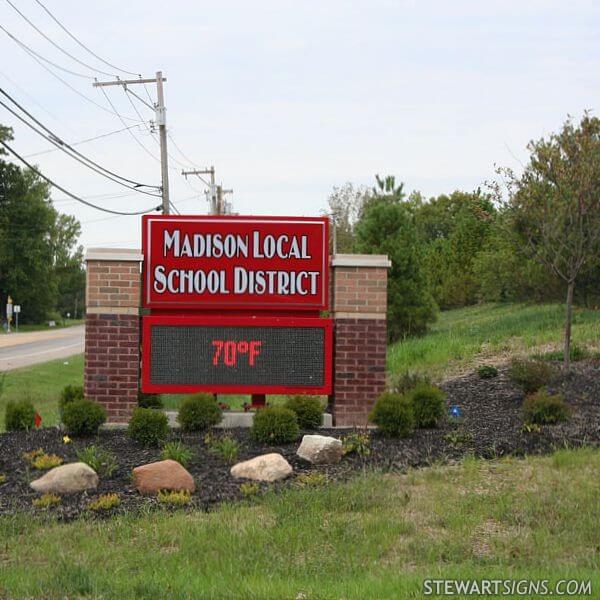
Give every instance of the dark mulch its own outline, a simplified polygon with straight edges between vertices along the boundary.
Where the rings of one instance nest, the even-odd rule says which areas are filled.
[[[564,446],[597,445],[600,441],[600,361],[577,362],[570,375],[559,374],[548,386],[551,392],[562,392],[573,411],[570,421],[559,425],[542,427],[540,432],[522,432],[522,391],[509,380],[504,369],[495,379],[483,380],[473,374],[448,381],[442,386],[448,394],[447,406],[459,405],[464,419],[458,424],[445,421],[438,429],[420,430],[405,439],[388,439],[372,431],[371,454],[366,457],[348,455],[337,465],[315,468],[295,455],[298,443],[279,446],[266,446],[253,441],[248,430],[229,431],[241,444],[238,461],[269,452],[280,452],[294,467],[295,477],[276,484],[261,484],[261,490],[291,486],[299,474],[314,471],[324,472],[331,479],[344,479],[365,468],[401,471],[438,462],[453,462],[468,454],[489,458],[509,455],[542,454]],[[69,520],[81,514],[91,514],[87,509],[88,502],[101,494],[117,491],[121,498],[121,506],[113,512],[140,510],[159,506],[155,498],[141,497],[132,486],[131,472],[134,467],[160,459],[160,450],[143,448],[131,441],[122,430],[104,431],[95,439],[75,439],[68,446],[62,443],[63,433],[56,429],[44,429],[27,433],[6,433],[0,435],[0,474],[6,475],[6,482],[0,485],[0,515],[32,509],[32,500],[37,496],[27,484],[42,474],[28,468],[23,453],[42,447],[46,452],[58,454],[67,462],[77,461],[76,450],[93,443],[114,453],[119,466],[111,477],[102,478],[97,492],[64,496],[60,505],[50,510],[60,519]],[[204,443],[202,434],[182,434],[175,431],[172,438],[180,439],[195,450],[194,457],[188,468],[198,484],[190,507],[206,509],[217,503],[241,498],[240,483],[229,476],[230,466],[220,457],[210,452]],[[319,430],[324,435],[343,436],[348,430]]]

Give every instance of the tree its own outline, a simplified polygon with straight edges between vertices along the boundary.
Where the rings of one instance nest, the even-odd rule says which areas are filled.
[[[393,341],[405,336],[421,333],[426,329],[428,323],[435,320],[436,312],[435,303],[429,291],[427,279],[423,266],[423,259],[413,215],[410,205],[404,201],[403,185],[396,187],[393,177],[388,177],[383,180],[377,178],[378,184],[373,193],[364,203],[356,227],[356,247],[359,252],[375,254],[379,253],[388,255],[392,263],[388,278],[388,337]]]
[[[566,286],[566,314],[564,336],[564,366],[568,370],[570,362],[571,334],[574,292],[578,278],[591,263],[596,260],[600,249],[600,120],[586,113],[577,126],[569,117],[559,133],[528,143],[530,158],[521,175],[517,176],[509,169],[498,169],[508,186],[508,208],[512,226],[521,241],[522,248],[563,281]]]
[[[328,210],[322,213],[331,217],[331,251],[337,253],[352,253],[355,249],[355,235],[354,228],[364,201],[369,197],[369,192],[365,187],[361,186],[355,187],[352,183],[348,182],[339,187],[335,186],[328,199]]]

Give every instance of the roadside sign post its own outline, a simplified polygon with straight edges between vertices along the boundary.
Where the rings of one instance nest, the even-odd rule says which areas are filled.
[[[19,305],[14,305],[13,312],[14,310],[15,318],[15,328],[18,333],[19,318],[19,315],[21,311],[21,306]]]

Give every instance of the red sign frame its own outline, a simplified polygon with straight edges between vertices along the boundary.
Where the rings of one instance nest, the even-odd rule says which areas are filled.
[[[142,390],[146,393],[170,393],[179,394],[199,392],[253,394],[299,394],[328,395],[332,393],[333,320],[316,317],[291,317],[215,316],[198,314],[180,315],[164,315],[151,315],[142,317],[143,342],[142,363]],[[195,384],[191,385],[169,384],[154,384],[150,382],[151,366],[151,328],[155,325],[180,326],[202,326],[263,327],[267,328],[278,327],[299,327],[322,328],[324,332],[323,372],[324,374],[323,385],[319,387],[274,385],[220,384]]]
[[[143,285],[143,307],[158,310],[170,310],[177,309],[203,311],[216,310],[294,312],[327,310],[329,297],[329,219],[325,217],[287,217],[144,215],[142,219]],[[208,256],[210,236],[216,234],[229,236],[232,250],[239,254],[231,258]],[[181,254],[182,240],[187,241],[195,236],[196,242],[187,246],[197,256],[165,256],[168,241],[164,231],[168,231],[169,251],[175,246],[174,254]],[[175,275],[179,286],[187,286],[188,290],[172,292],[165,283],[167,268]],[[247,289],[252,286],[253,293],[234,293],[242,277],[248,277]],[[279,244],[276,248],[289,255],[268,257],[265,248],[272,251],[274,239]],[[238,256],[245,246],[233,243],[240,237],[246,240],[246,256]],[[159,293],[155,288],[157,281],[157,269],[161,269],[159,284],[165,288]],[[211,276],[218,291],[207,292]],[[279,292],[259,292],[272,287]],[[278,290],[290,290],[286,295]],[[198,293],[196,286],[204,291]],[[194,275],[200,275],[198,282]],[[193,286],[194,292],[187,291]]]

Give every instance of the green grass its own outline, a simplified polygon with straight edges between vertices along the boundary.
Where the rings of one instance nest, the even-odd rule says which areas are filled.
[[[28,399],[32,401],[36,409],[42,417],[42,426],[50,426],[58,424],[58,402],[62,388],[69,384],[83,385],[83,355],[76,355],[70,357],[6,372],[5,377],[4,392],[0,399],[0,431],[4,431],[4,416],[6,403],[10,400]]]
[[[600,585],[600,558],[597,547],[600,536],[600,479],[600,450],[563,450],[552,456],[494,461],[467,459],[455,466],[436,466],[399,475],[363,474],[346,483],[298,487],[279,494],[272,493],[249,502],[222,506],[211,512],[155,512],[145,515],[126,515],[105,521],[80,520],[67,524],[33,520],[26,516],[0,518],[2,574],[0,581],[0,597],[57,599],[67,597],[106,598],[172,598],[285,600],[421,598],[424,578],[591,579],[596,593]]]
[[[493,359],[501,362],[516,354],[527,353],[544,346],[558,347],[562,342],[564,319],[564,307],[559,304],[531,305],[520,304],[486,304],[441,313],[438,322],[432,326],[430,332],[419,338],[411,338],[390,346],[388,353],[388,370],[390,374],[411,370],[427,373],[433,377],[439,378],[474,366],[478,361]],[[600,338],[600,311],[575,309],[573,324],[573,342],[579,346],[594,345],[597,351]]]
[[[83,319],[65,319],[61,321],[56,321],[56,326],[50,327],[47,322],[38,324],[19,324],[18,332],[29,332],[51,330],[61,329],[78,325],[84,324],[85,320]],[[8,335],[6,331],[2,328],[0,332],[3,335]],[[11,327],[13,333],[15,330],[14,321]]]

